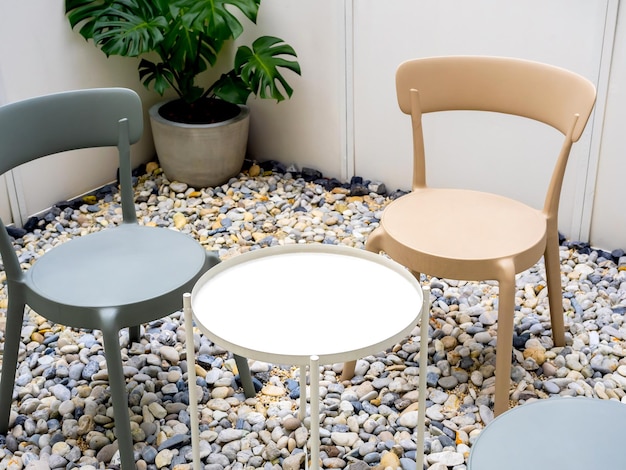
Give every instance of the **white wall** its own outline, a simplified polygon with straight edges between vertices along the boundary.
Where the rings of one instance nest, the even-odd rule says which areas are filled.
[[[604,126],[601,142],[601,155],[598,168],[597,179],[594,186],[595,194],[591,224],[590,239],[594,245],[610,249],[619,248],[626,249],[626,211],[624,207],[624,176],[626,172],[626,135],[625,131],[626,121],[626,8],[622,5],[619,11],[618,22],[606,107]]]
[[[612,62],[613,22],[619,0],[529,0],[522,2],[443,0],[397,0],[384,2],[368,0],[263,0],[257,27],[249,29],[243,41],[265,33],[281,36],[298,51],[303,77],[290,76],[295,96],[284,103],[250,100],[253,113],[249,148],[252,158],[277,160],[318,169],[328,176],[346,179],[354,174],[384,181],[390,189],[408,188],[411,154],[408,122],[395,104],[394,73],[399,61],[412,57],[439,54],[492,54],[516,56],[545,61],[577,71],[598,84],[600,97],[596,115],[573,154],[562,201],[561,229],[568,235],[607,249],[626,246],[626,211],[621,210],[618,190],[626,165],[622,155],[626,68],[626,13],[620,9],[616,45]],[[147,108],[160,97],[144,89],[137,78],[136,59],[108,58],[68,27],[62,0],[26,0],[19,2],[0,2],[0,103],[60,90],[102,86],[126,86],[139,91]],[[531,126],[522,137],[523,146],[513,139],[507,119],[489,121],[496,139],[480,134],[459,116],[448,121],[435,120],[428,124],[434,133],[428,149],[439,157],[430,170],[433,185],[448,180],[453,168],[449,159],[475,143],[479,149],[457,167],[464,176],[450,181],[464,184],[468,175],[489,173],[489,188],[520,196],[535,204],[548,177],[539,177],[536,169],[542,162],[540,152],[558,145],[550,133],[537,135]],[[25,190],[20,194],[28,215],[43,209],[60,199],[72,197],[113,180],[117,164],[112,154],[89,160],[66,154],[48,165],[37,162],[18,172]],[[512,171],[510,164],[499,156],[510,149],[516,151],[514,160],[521,160],[524,184],[518,189],[498,185],[502,175]],[[154,153],[148,124],[143,141],[133,150],[136,163],[150,159]],[[498,153],[488,153],[481,145],[494,140]],[[7,197],[0,197],[0,214],[6,215]],[[460,138],[450,138],[449,127],[462,132]],[[611,86],[607,89],[604,82],[611,64]]]
[[[289,164],[294,163],[301,167],[310,167],[322,171],[325,175],[346,178],[345,169],[344,129],[345,115],[344,89],[345,85],[344,6],[343,1],[331,0],[263,0],[256,27],[248,31],[243,40],[265,34],[281,37],[296,50],[302,73],[300,77],[288,71],[284,74],[294,89],[293,98],[278,104],[270,100],[250,99],[248,103],[251,108],[251,122],[249,146],[249,155],[260,160],[275,159]]]
[[[114,58],[109,59],[70,28],[69,24],[64,15],[64,0],[27,0],[18,2],[0,2],[0,85],[3,89],[0,96],[4,103],[48,93],[72,89],[111,86],[123,86],[135,89],[148,102],[151,98],[137,78],[136,61],[132,59]],[[117,158],[114,149],[105,149],[101,151],[73,152],[60,155],[56,158],[32,162],[23,166],[14,173],[24,188],[21,201],[27,214],[32,214],[48,207],[56,201],[76,196],[114,180],[117,167]],[[149,125],[141,142],[135,146],[133,156],[136,164],[149,158],[154,153]]]

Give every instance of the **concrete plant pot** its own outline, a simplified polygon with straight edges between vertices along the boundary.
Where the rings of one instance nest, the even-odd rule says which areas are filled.
[[[199,188],[213,187],[223,184],[240,172],[246,155],[249,125],[249,107],[241,105],[239,114],[228,120],[212,124],[188,124],[170,121],[159,114],[159,108],[166,103],[162,102],[151,107],[149,112],[157,158],[168,180],[187,183],[190,187]]]

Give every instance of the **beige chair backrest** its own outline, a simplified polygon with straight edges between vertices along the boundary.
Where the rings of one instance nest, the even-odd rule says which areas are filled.
[[[414,165],[413,188],[425,187],[425,160],[421,122],[422,114],[441,111],[460,110],[490,111],[520,116],[546,123],[561,132],[565,138],[553,175],[543,211],[553,216],[558,208],[558,198],[571,145],[580,138],[596,99],[595,87],[590,81],[579,75],[555,66],[514,58],[471,56],[449,56],[409,60],[399,65],[396,75],[397,99],[402,112],[412,115],[414,147]]]

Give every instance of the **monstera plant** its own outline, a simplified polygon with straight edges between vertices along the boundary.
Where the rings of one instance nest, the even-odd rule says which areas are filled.
[[[158,109],[150,110],[157,155],[169,179],[185,180],[186,176],[180,177],[164,163],[165,154],[173,150],[183,166],[183,173],[192,175],[191,180],[197,179],[199,172],[211,171],[222,164],[227,157],[220,155],[221,147],[232,149],[232,144],[215,144],[215,137],[198,137],[197,128],[183,138],[183,144],[177,143],[160,145],[158,134],[164,121],[181,124],[178,128],[187,129],[192,125],[213,129],[233,120],[239,127],[239,135],[247,141],[248,111],[245,105],[250,95],[281,101],[292,96],[293,90],[283,75],[284,70],[297,74],[301,72],[294,49],[279,38],[272,36],[262,36],[252,42],[251,46],[241,44],[234,52],[229,45],[245,31],[242,21],[256,22],[261,0],[65,0],[65,8],[70,25],[86,39],[90,40],[108,56],[115,55],[139,58],[138,69],[141,82],[161,95],[171,88],[179,97],[157,105]],[[214,153],[209,162],[194,163],[188,145],[196,141],[205,153]],[[232,60],[232,69],[223,71],[213,70],[222,52]],[[213,184],[228,177],[221,176],[208,181],[190,181],[197,186]],[[238,168],[227,172],[239,171],[241,164],[235,163]],[[166,130],[168,140],[172,131]]]

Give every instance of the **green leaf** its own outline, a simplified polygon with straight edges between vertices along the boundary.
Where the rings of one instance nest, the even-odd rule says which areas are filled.
[[[161,95],[170,87],[174,80],[174,77],[171,71],[166,68],[163,63],[156,64],[145,59],[141,59],[139,66],[139,72],[140,80],[148,90],[152,86],[156,92]]]
[[[181,70],[189,66],[196,58],[199,45],[199,37],[190,30],[181,27],[177,28],[171,28],[167,33],[162,44],[162,49],[167,52],[167,59],[173,68]]]
[[[214,95],[226,101],[237,104],[245,104],[251,92],[250,88],[246,84],[243,80],[232,71],[227,74],[223,74],[215,83],[212,91]]]
[[[78,32],[86,39],[91,39],[93,36],[95,22],[100,13],[108,8],[112,1],[74,0],[66,0],[65,5],[65,9],[71,28],[74,28],[81,23],[83,23]]]
[[[95,21],[93,38],[105,54],[135,57],[139,55],[156,49],[158,45],[163,39],[163,32],[167,27],[167,21],[162,15],[154,18],[144,18],[133,12],[125,11],[111,6]]]
[[[290,70],[298,75],[302,72],[297,61],[287,59],[283,56],[297,57],[294,49],[279,38],[268,36],[264,36],[253,42],[252,49],[246,46],[241,46],[238,50],[235,57],[235,70],[239,70],[241,78],[254,93],[261,98],[272,98],[281,101],[285,99],[284,93],[290,98],[293,90],[278,69],[281,68]]]
[[[255,23],[256,21],[260,0],[174,0],[174,4],[184,10],[184,22],[196,31],[210,37],[215,40],[224,41],[239,37],[243,31],[243,27],[236,15],[226,6],[238,8],[248,19]]]

